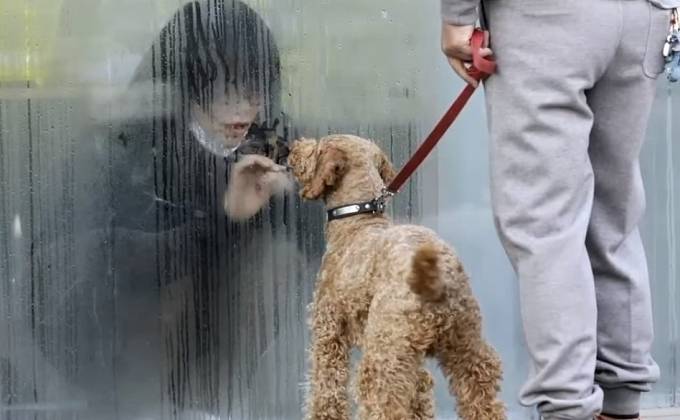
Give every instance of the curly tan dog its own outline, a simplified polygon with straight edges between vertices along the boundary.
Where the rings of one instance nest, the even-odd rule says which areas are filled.
[[[497,353],[482,339],[480,310],[468,283],[468,279],[454,251],[428,229],[416,226],[394,225],[381,213],[357,215],[329,222],[326,232],[327,248],[319,275],[312,309],[311,390],[307,408],[309,420],[350,419],[350,409],[347,395],[350,349],[357,345],[363,352],[358,374],[358,400],[361,419],[396,420],[433,419],[432,378],[423,365],[425,357],[436,357],[449,380],[451,392],[457,397],[459,417],[465,420],[497,420],[505,418],[505,408],[497,396],[501,379],[501,366]],[[323,138],[319,141],[303,139],[294,144],[288,161],[301,187],[301,195],[307,199],[323,199],[328,208],[369,201],[379,196],[385,185],[395,174],[386,156],[374,143],[354,136],[338,135]]]

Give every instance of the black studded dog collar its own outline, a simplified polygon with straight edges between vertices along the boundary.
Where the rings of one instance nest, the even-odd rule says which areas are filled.
[[[385,200],[381,197],[370,201],[340,206],[327,211],[328,221],[338,220],[357,215],[371,213],[369,214],[384,213],[385,209]]]

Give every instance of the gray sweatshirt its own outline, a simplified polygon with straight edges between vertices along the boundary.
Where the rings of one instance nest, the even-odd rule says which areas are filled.
[[[441,14],[444,22],[455,25],[474,25],[478,18],[477,10],[480,0],[441,0]],[[653,4],[661,8],[670,9],[680,7],[680,0],[648,0]]]

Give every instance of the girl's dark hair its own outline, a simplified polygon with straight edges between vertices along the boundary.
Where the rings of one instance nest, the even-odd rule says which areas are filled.
[[[223,94],[227,89],[234,90],[242,96],[265,100],[265,112],[269,115],[261,115],[267,121],[276,110],[280,97],[280,67],[279,54],[270,30],[260,16],[248,6],[237,0],[204,0],[191,2],[185,5],[170,19],[145,57],[135,77],[135,81],[151,80],[167,84],[177,93],[185,96],[183,102],[189,99],[207,109],[213,102],[214,96]]]

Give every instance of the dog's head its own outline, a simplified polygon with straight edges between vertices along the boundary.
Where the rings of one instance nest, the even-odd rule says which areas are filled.
[[[300,184],[302,197],[310,200],[323,199],[329,204],[339,205],[376,198],[395,175],[394,169],[386,156],[376,144],[368,140],[349,135],[333,135],[318,140],[302,139],[293,143],[288,161],[294,175]]]

